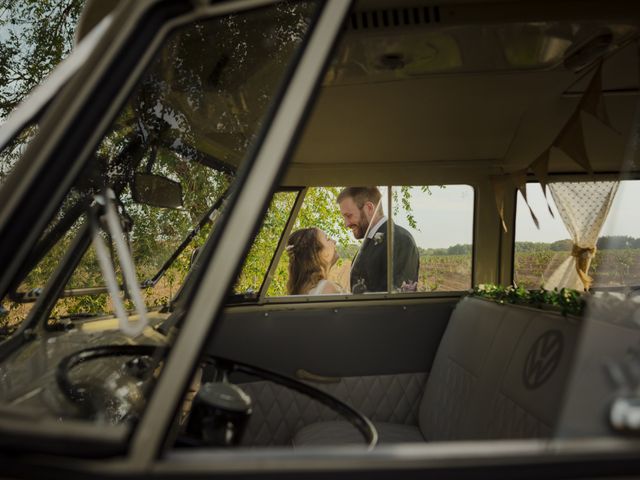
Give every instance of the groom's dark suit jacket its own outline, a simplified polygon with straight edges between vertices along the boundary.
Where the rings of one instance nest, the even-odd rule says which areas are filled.
[[[379,239],[373,238],[364,240],[359,253],[351,270],[350,282],[352,292],[357,293],[383,291],[387,291],[387,222],[384,222],[377,231]],[[418,282],[419,254],[413,237],[407,230],[394,224],[394,255],[393,264],[394,268],[393,279],[393,289],[399,289],[403,282],[408,283]]]

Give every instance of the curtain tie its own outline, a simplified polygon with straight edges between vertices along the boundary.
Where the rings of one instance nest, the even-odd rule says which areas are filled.
[[[584,290],[589,290],[593,281],[592,277],[588,275],[588,272],[592,258],[595,257],[596,247],[581,247],[575,244],[574,243],[571,254],[575,259],[577,273],[584,286]]]

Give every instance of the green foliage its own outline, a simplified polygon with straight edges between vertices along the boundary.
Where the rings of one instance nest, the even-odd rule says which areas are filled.
[[[515,253],[526,253],[546,251],[550,250],[555,252],[560,251],[571,251],[572,243],[568,238],[550,243],[521,241],[515,242]]]
[[[468,245],[456,244],[456,245],[448,247],[447,252],[448,255],[461,255],[470,254],[472,250],[472,246]]]
[[[77,297],[72,297],[60,299],[56,304],[51,314],[52,317],[64,315],[70,315],[84,313],[95,313],[108,311],[107,306],[109,299],[108,294],[100,294],[98,295],[85,295]]]
[[[640,238],[636,238],[628,236],[603,236],[598,238],[596,246],[600,250],[611,250],[632,249],[636,249],[640,248]]]
[[[8,114],[71,50],[75,28],[85,0],[0,0],[0,86],[0,119],[5,118]]]
[[[571,251],[573,244],[572,240],[567,239],[563,239],[565,240],[559,240],[551,243],[549,247],[551,251]]]
[[[317,227],[325,231],[329,237],[334,238],[338,244],[345,247],[354,241],[350,232],[344,225],[337,201],[337,197],[341,189],[338,187],[315,187],[308,189],[304,202],[293,230],[302,228]]]
[[[244,263],[243,267],[234,287],[234,292],[244,294],[257,292],[260,288],[270,265],[279,239],[282,234],[296,198],[296,192],[277,192],[274,196],[259,232],[254,241]],[[274,288],[281,289],[285,288],[286,282],[286,271],[278,270],[273,280]]]
[[[515,243],[515,253],[524,253],[537,252],[547,250],[549,250],[549,243],[540,242],[520,241]]]
[[[556,309],[564,315],[571,314],[569,315],[581,316],[585,307],[585,301],[582,294],[576,290],[566,288],[550,290],[546,290],[542,288],[535,290],[528,290],[524,287],[508,286],[504,286],[492,284],[482,284],[473,289],[472,295],[475,296],[489,299],[501,304],[512,304],[540,308],[544,306]]]
[[[355,244],[351,244],[345,245],[338,244],[337,249],[339,257],[343,259],[353,259],[357,253],[359,249],[359,245]]]
[[[418,247],[421,256],[441,256],[454,255],[452,256],[461,255],[471,255],[474,247],[470,244],[457,244],[444,248],[424,248]]]
[[[0,123],[50,72],[72,49],[75,27],[85,0],[24,0],[20,1],[8,0],[0,0]],[[0,152],[0,184],[19,159],[24,147],[37,133],[37,126],[32,124],[24,128],[13,142]]]
[[[269,106],[281,77],[308,26],[306,22],[312,4],[275,5],[268,16],[253,15],[248,19],[235,16],[203,22],[194,28],[176,32],[165,42],[162,53],[155,58],[109,132],[99,146],[89,172],[77,183],[47,229],[51,230],[82,195],[89,199],[107,184],[115,191],[121,204],[123,216],[131,219],[130,242],[139,280],[146,280],[153,276],[204,212],[228,189],[232,181],[229,165],[240,164],[253,140],[263,114]],[[72,49],[74,30],[85,0],[26,0],[22,2],[0,0],[0,119],[5,117],[59,62]],[[247,259],[236,288],[244,291],[259,288],[292,205],[294,193],[287,193],[284,199],[276,198]],[[134,203],[129,185],[133,173],[142,171],[168,177],[182,184],[185,206],[180,210],[161,209]],[[318,225],[346,246],[349,232],[340,227],[340,217],[335,200],[336,189],[319,189],[310,193],[300,220],[301,225]],[[204,242],[211,228],[205,228],[178,258],[156,287],[144,291],[146,302],[155,307],[171,298],[183,282],[190,265],[191,253]],[[19,287],[21,291],[44,287],[85,218],[83,217],[58,242],[29,274]],[[107,295],[62,298],[53,310],[54,317],[77,313],[99,313],[113,310]],[[102,286],[102,275],[93,249],[89,247],[66,287]],[[14,143],[0,154],[0,182],[10,172],[26,144],[37,132],[37,124],[25,129]],[[215,91],[210,89],[210,70],[201,59],[211,58],[211,44],[221,51],[225,70]],[[15,323],[25,318],[32,305],[15,305],[5,301],[11,312],[2,312],[2,319],[10,318]],[[268,38],[257,38],[249,22],[263,19],[277,25]],[[282,291],[285,272],[281,267],[273,285]],[[265,49],[269,47],[270,55],[259,60],[250,56]],[[197,52],[192,61],[184,52]],[[219,161],[228,161],[225,169]]]
[[[336,240],[339,257],[337,264],[331,269],[334,273],[343,268],[345,261],[349,264],[360,245],[354,243],[353,235],[345,225],[337,201],[337,197],[341,190],[341,187],[315,187],[309,188],[299,215],[293,229],[316,227],[326,232],[328,236]],[[277,290],[274,282],[268,293],[270,295],[285,295],[288,264],[288,255],[283,255],[278,268]],[[346,287],[346,283],[341,286]]]

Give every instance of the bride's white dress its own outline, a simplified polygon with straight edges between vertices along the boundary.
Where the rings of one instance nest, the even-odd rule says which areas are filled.
[[[315,287],[308,292],[308,295],[322,295],[323,290],[326,284],[329,282],[335,286],[339,291],[343,291],[343,289],[338,285],[325,279],[321,279]],[[329,294],[333,294],[331,293],[326,293]]]

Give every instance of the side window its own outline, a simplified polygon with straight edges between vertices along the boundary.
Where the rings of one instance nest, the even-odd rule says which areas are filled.
[[[345,292],[349,292],[349,268],[351,260],[358,250],[358,245],[352,243],[353,237],[344,224],[337,202],[337,198],[342,187],[312,187],[307,189],[301,208],[292,229],[292,233],[309,229],[317,229],[323,238],[335,243],[335,250],[337,258],[330,260],[335,262],[328,272],[328,280],[336,284],[338,289]],[[283,296],[291,294],[288,287],[289,279],[289,261],[295,256],[295,252],[290,248],[282,253],[267,292],[267,296]],[[300,251],[297,259],[301,259]],[[286,244],[288,239],[284,239]]]
[[[283,233],[298,194],[296,191],[284,191],[275,193],[259,232],[254,241],[237,280],[234,289],[235,294],[251,297],[256,295],[260,290],[264,282],[270,266],[276,252],[277,247]],[[280,283],[281,279],[276,274],[276,282]]]
[[[529,210],[519,194],[517,205],[514,258],[514,282],[518,285],[531,289],[543,287],[549,289],[565,287],[579,289],[636,286],[640,284],[640,225],[628,219],[634,218],[640,198],[640,180],[630,180],[618,182],[556,182],[549,185],[548,206],[539,183],[528,183],[527,188],[527,198],[532,209],[539,221],[539,230],[535,225]]]
[[[468,185],[408,186],[392,187],[393,220],[397,226],[394,253],[394,292],[440,292],[469,290],[472,283],[473,222],[474,214],[474,189]],[[415,267],[411,251],[411,243],[410,238],[416,244],[419,261],[417,284],[413,286],[410,278]]]
[[[280,259],[267,292],[268,296],[300,295],[326,293],[362,294],[387,291],[388,231],[388,187],[377,187],[380,195],[375,212],[369,218],[353,203],[354,212],[349,211],[349,202],[338,201],[342,187],[317,187],[308,189],[304,201],[289,238],[285,240],[288,245]],[[391,217],[394,223],[392,291],[397,293],[459,291],[471,288],[474,192],[471,186],[464,185],[392,187]],[[312,264],[317,261],[310,253],[316,246],[321,252],[329,252],[325,263],[331,267],[325,272],[313,273]],[[330,282],[329,291],[321,291],[317,287],[322,279]],[[294,260],[298,268],[289,269]],[[321,250],[321,244],[329,250]]]

